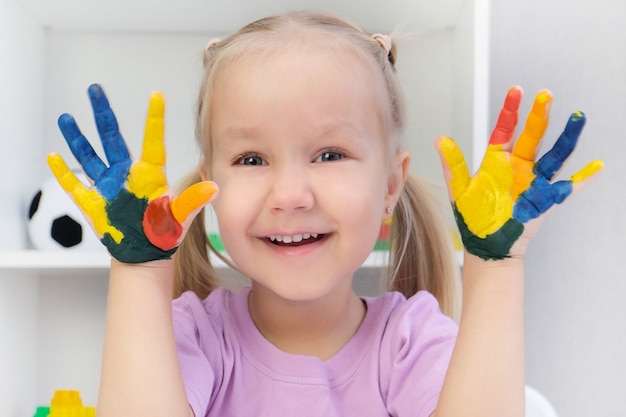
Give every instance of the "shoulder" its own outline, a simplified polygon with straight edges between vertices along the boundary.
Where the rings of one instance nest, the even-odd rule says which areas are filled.
[[[438,302],[434,296],[428,292],[424,291],[420,291],[408,299],[398,292],[389,292],[380,297],[366,299],[369,308],[373,307],[374,310],[378,310],[377,314],[383,316],[386,323],[386,333],[400,334],[404,332],[412,332],[424,330],[427,328],[431,328],[435,329],[439,328],[443,330],[448,328],[455,329],[456,325],[454,321],[440,311]]]
[[[441,312],[437,300],[430,293],[422,291],[407,299],[398,294],[392,296],[391,310],[381,344],[380,359],[381,390],[386,398],[387,407],[395,415],[402,415],[414,413],[416,408],[422,410],[420,415],[428,416],[435,408],[456,339],[458,328],[457,323]]]
[[[441,312],[436,298],[431,294],[425,291],[420,291],[407,300],[402,294],[395,292],[386,293],[382,296],[375,298],[365,298],[369,311],[376,315],[381,337],[381,352],[383,361],[388,360],[394,361],[398,355],[404,357],[410,352],[410,356],[418,357],[436,345],[446,346],[445,351],[449,350],[448,346],[453,345],[457,335],[458,327],[455,321]]]
[[[418,330],[426,328],[431,328],[435,329],[440,328],[457,327],[453,320],[441,312],[437,299],[430,293],[426,291],[420,291],[408,299],[406,299],[401,294],[393,293],[394,297],[398,300],[394,302],[394,308],[389,320],[396,325],[396,330],[409,330],[404,327],[397,328],[397,326],[408,326],[409,329]]]
[[[227,322],[231,319],[234,312],[245,298],[242,293],[248,289],[233,291],[223,288],[218,288],[211,292],[208,297],[201,299],[194,293],[190,291],[185,292],[179,297],[173,300],[172,306],[174,327],[178,338],[195,339],[196,343],[205,340],[215,341],[217,336],[223,333],[223,329],[228,326]]]

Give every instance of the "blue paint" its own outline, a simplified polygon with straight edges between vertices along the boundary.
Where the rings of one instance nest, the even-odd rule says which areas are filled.
[[[119,131],[117,120],[101,87],[96,84],[89,86],[88,94],[90,98],[99,135],[109,164],[108,168],[95,151],[78,127],[74,118],[68,114],[61,115],[58,120],[58,125],[73,154],[81,165],[86,174],[93,180],[97,190],[107,201],[116,197],[126,182],[132,161],[124,140]]]
[[[571,115],[564,130],[554,145],[533,167],[533,171],[536,176],[529,188],[520,195],[513,209],[513,217],[521,223],[525,223],[540,216],[554,205],[562,203],[573,191],[572,181],[567,180],[550,183],[550,181],[561,168],[573,151],[584,126],[586,119],[584,113],[578,112]]]
[[[93,84],[88,89],[88,93],[91,101],[97,128],[108,161],[110,165],[115,165],[119,163],[124,163],[130,160],[130,156],[124,140],[119,131],[117,120],[110,106],[107,97],[99,84]]]
[[[553,148],[544,155],[540,159],[535,165],[534,169],[534,173],[539,177],[550,179],[554,176],[556,172],[560,170],[563,164],[572,153],[577,143],[578,139],[585,124],[586,119],[584,113],[578,112],[571,115],[564,130],[557,140]]]
[[[560,204],[572,193],[573,189],[572,182],[568,180],[560,181],[552,184],[545,178],[537,177],[532,183],[529,189],[522,193],[519,197],[513,209],[513,218],[524,224],[531,220],[536,218],[543,214],[555,204]]]
[[[107,168],[95,152],[93,148],[85,137],[81,132],[72,116],[68,114],[62,114],[58,120],[58,125],[72,153],[81,165],[89,178],[96,182],[100,180],[106,173]]]

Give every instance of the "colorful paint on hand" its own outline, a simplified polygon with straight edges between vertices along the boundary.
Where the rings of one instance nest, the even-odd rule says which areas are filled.
[[[89,188],[78,180],[60,156],[53,153],[48,156],[48,162],[54,175],[92,224],[94,229],[113,257],[122,262],[133,263],[170,258],[180,243],[191,220],[216,195],[217,187],[213,182],[201,182],[190,187],[175,199],[171,196],[165,173],[164,121],[165,100],[161,93],[154,93],[150,99],[141,159],[133,161],[122,137],[115,116],[101,87],[95,84],[88,89],[97,127],[109,166],[105,164],[79,129],[73,117],[67,114],[61,115],[58,124],[72,152],[94,184],[94,188]]]
[[[438,147],[443,159],[456,221],[465,247],[468,252],[484,259],[502,259],[509,256],[511,248],[523,233],[525,224],[547,212],[553,205],[562,203],[573,191],[573,183],[581,182],[598,172],[602,167],[602,161],[594,161],[567,180],[551,182],[573,151],[585,123],[585,115],[581,112],[576,112],[571,115],[564,130],[551,150],[535,162],[540,144],[548,124],[552,96],[548,90],[541,91],[536,98],[521,135],[513,147],[513,137],[522,94],[521,89],[514,87],[509,92],[492,135],[479,171],[471,178],[461,150],[451,138],[443,137],[438,142]]]

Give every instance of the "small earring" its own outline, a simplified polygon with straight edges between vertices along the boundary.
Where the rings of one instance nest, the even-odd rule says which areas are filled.
[[[393,208],[391,207],[387,207],[386,210],[387,213],[390,214],[393,212]]]

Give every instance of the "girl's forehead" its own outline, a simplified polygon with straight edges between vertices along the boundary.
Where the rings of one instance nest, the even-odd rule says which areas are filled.
[[[362,68],[376,76],[383,76],[373,57],[369,56],[367,51],[361,50],[358,44],[352,40],[335,34],[308,30],[291,34],[285,33],[261,34],[257,37],[248,37],[230,46],[224,51],[220,52],[221,56],[215,68],[214,80],[217,81],[228,77],[233,71],[242,70],[250,70],[272,60],[282,59],[288,62],[305,62],[324,57],[336,63],[336,65],[345,67],[346,71],[357,71]]]

